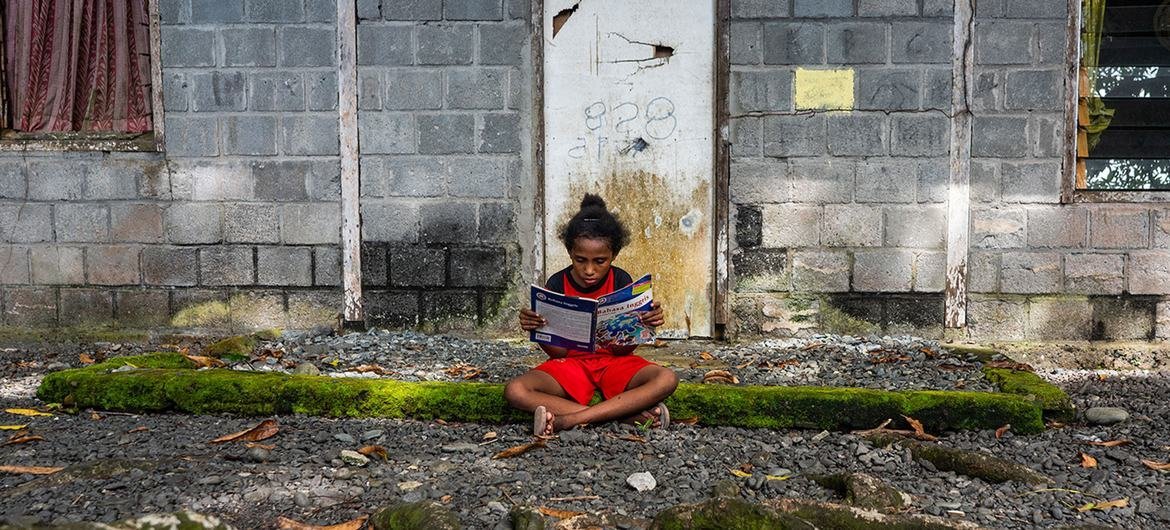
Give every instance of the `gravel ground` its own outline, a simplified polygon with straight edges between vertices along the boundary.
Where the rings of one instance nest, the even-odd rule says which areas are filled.
[[[991,453],[1022,462],[1052,477],[1056,483],[1042,490],[1018,484],[993,485],[931,468],[901,451],[876,449],[852,434],[674,426],[648,433],[646,444],[619,438],[640,432],[630,426],[611,425],[566,432],[545,447],[515,458],[492,460],[494,452],[530,441],[526,427],[385,420],[334,420],[304,417],[277,417],[281,432],[265,442],[276,446],[268,454],[236,444],[211,445],[209,439],[253,426],[259,420],[221,416],[79,414],[29,418],[0,413],[0,424],[30,423],[30,433],[45,437],[42,441],[0,447],[0,465],[64,466],[127,458],[136,463],[115,476],[70,478],[65,472],[39,479],[26,475],[0,475],[0,522],[48,522],[83,519],[109,521],[145,513],[187,508],[222,517],[239,528],[271,528],[279,515],[320,524],[343,522],[398,500],[444,500],[468,528],[495,528],[512,502],[567,510],[620,513],[647,518],[674,504],[705,499],[718,481],[738,480],[747,499],[782,497],[833,500],[835,495],[800,475],[836,471],[865,471],[914,496],[912,511],[955,516],[993,528],[1051,528],[1077,523],[1094,523],[1120,528],[1170,528],[1170,509],[1165,500],[1168,475],[1146,468],[1140,460],[1170,461],[1169,382],[1168,374],[1054,371],[1043,373],[1069,390],[1078,407],[1119,406],[1130,412],[1129,421],[1109,427],[1075,424],[1033,436],[996,436],[991,432],[942,433],[943,444]],[[385,367],[426,380],[458,360],[484,368],[486,380],[503,380],[524,367],[514,362],[532,354],[525,347],[410,334],[385,335],[403,344],[400,354],[386,352]],[[46,368],[75,364],[78,352],[102,356],[113,345],[0,350],[0,408],[38,405],[31,393]],[[856,355],[836,346],[856,339],[823,338],[788,344],[768,359],[785,360],[798,351],[841,351],[840,357]],[[731,365],[765,355],[782,343],[700,349]],[[354,468],[339,461],[339,451],[368,444],[385,446],[389,459]],[[831,381],[833,372],[905,366],[909,361],[867,366],[821,358],[816,373]],[[908,339],[891,340],[880,355],[913,355],[936,344]],[[728,471],[746,462],[771,475],[795,477],[781,481],[736,478]],[[625,483],[630,473],[651,472],[659,485],[652,491],[637,493]],[[1087,502],[1128,498],[1128,508],[1080,513],[1074,508]],[[775,369],[739,373],[746,382],[786,381]],[[1087,441],[1125,439],[1133,443],[1113,448],[1090,446]],[[1080,468],[1081,451],[1097,457],[1097,469]],[[898,380],[960,371],[922,370],[913,376],[886,376]],[[297,359],[290,341],[276,367]],[[330,349],[314,355],[358,363]],[[411,351],[412,369],[391,362]],[[594,496],[595,500],[553,500]],[[141,349],[127,346],[119,354]]]

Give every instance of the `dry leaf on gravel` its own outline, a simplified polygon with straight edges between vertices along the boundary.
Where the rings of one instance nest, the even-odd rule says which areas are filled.
[[[641,443],[646,443],[647,441],[644,437],[636,435],[630,434],[626,434],[619,436],[614,437],[620,440]]]
[[[277,528],[280,530],[358,530],[363,526],[368,516],[363,516],[353,520],[338,524],[321,526],[322,525],[315,525],[299,522],[282,516],[277,518]]]
[[[102,417],[99,413],[92,411],[90,413],[90,419],[93,421],[98,421],[102,419]]]
[[[735,476],[742,478],[750,477],[752,474],[744,471],[740,469],[729,469],[730,473]]]
[[[1077,512],[1087,512],[1091,510],[1106,511],[1113,508],[1124,508],[1128,506],[1128,497],[1119,499],[1097,503],[1091,502],[1085,504],[1077,508]]]
[[[385,375],[387,371],[382,367],[378,365],[374,364],[365,364],[353,368],[352,370],[359,373],[375,373],[381,375]]]
[[[1132,443],[1129,439],[1120,439],[1119,440],[1115,440],[1096,442],[1098,441],[1086,442],[1090,445],[1104,447],[1115,447],[1125,445]]]
[[[79,361],[83,364],[87,365],[95,363],[95,359],[90,355],[86,353],[80,353],[79,356]]]
[[[700,420],[699,416],[693,416],[691,417],[672,420],[672,424],[694,425],[698,424]]]
[[[715,356],[710,353],[711,352],[705,351],[701,351],[699,354],[699,358],[704,361],[710,361],[715,359]]]
[[[12,414],[23,416],[47,416],[51,418],[52,414],[32,409],[14,408],[5,409],[5,412]]]
[[[485,433],[482,438],[484,440],[491,440],[497,438],[498,434],[497,433],[493,431],[488,431],[490,432]]]
[[[184,357],[194,363],[197,368],[206,368],[223,367],[227,365],[224,362],[218,359],[212,357],[184,354]]]
[[[0,465],[0,473],[23,474],[46,475],[52,474],[60,471],[65,468],[61,467],[22,466],[16,466]]]
[[[1005,433],[1011,429],[1011,424],[1006,424],[995,430],[995,438],[1000,440]]]
[[[1034,371],[1033,367],[1027,364],[1013,361],[992,361],[985,364],[985,367],[1007,369],[1019,371],[1033,372]]]
[[[1154,470],[1161,471],[1170,471],[1170,463],[1165,463],[1148,460],[1142,460],[1142,463],[1147,467]]]
[[[23,434],[18,433],[11,437],[4,443],[0,445],[5,445],[3,446],[21,444],[36,441],[44,441],[43,436]]]
[[[739,382],[738,378],[731,373],[725,370],[712,370],[703,375],[702,382],[706,384],[738,384]]]
[[[499,452],[492,456],[492,459],[501,459],[514,457],[525,453],[537,448],[543,448],[547,446],[546,442],[542,439],[541,439],[534,442],[512,447]]]
[[[922,424],[919,420],[905,415],[901,415],[913,429],[914,437],[926,441],[937,441],[937,437],[926,433]]]
[[[579,512],[566,510],[561,510],[542,506],[538,509],[541,514],[563,520],[566,519],[583,515],[583,512]]]
[[[1081,468],[1093,468],[1097,467],[1098,463],[1094,457],[1083,452],[1080,453],[1081,461]]]
[[[129,434],[131,433],[146,432],[149,430],[146,426],[139,426],[134,428],[127,431],[126,433]]]
[[[217,438],[209,442],[214,444],[235,441],[260,441],[271,437],[278,433],[279,427],[275,420],[268,419],[249,429]]]
[[[21,425],[0,425],[0,430],[22,430],[28,427],[28,424]]]
[[[366,456],[375,456],[380,457],[383,461],[388,461],[388,453],[387,449],[379,445],[367,445],[358,450],[359,453]]]

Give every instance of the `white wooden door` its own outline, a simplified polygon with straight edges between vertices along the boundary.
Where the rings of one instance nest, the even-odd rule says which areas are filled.
[[[550,273],[569,264],[566,253],[556,230],[576,212],[583,193],[598,192],[633,232],[631,245],[620,253],[616,263],[636,277],[653,273],[655,298],[663,304],[668,318],[661,334],[668,337],[711,336],[713,329],[714,258],[713,208],[715,109],[714,105],[716,12],[713,0],[546,0],[544,8],[543,80],[545,148],[544,269]]]

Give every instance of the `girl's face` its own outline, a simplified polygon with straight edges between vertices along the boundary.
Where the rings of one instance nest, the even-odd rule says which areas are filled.
[[[572,267],[570,272],[574,281],[581,286],[588,288],[593,288],[606,278],[615,257],[608,240],[592,238],[578,238],[574,243],[570,252],[570,257],[572,261]]]

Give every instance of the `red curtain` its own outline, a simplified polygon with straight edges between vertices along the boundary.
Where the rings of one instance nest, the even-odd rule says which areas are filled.
[[[11,128],[28,132],[94,131],[123,132],[144,132],[152,129],[150,93],[149,33],[146,0],[9,0],[4,3],[5,75],[11,109]]]

